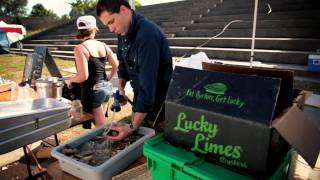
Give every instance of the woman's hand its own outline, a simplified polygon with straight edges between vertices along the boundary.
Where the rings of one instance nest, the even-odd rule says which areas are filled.
[[[73,88],[72,83],[70,80],[65,80],[65,82],[67,86],[68,89],[72,89]]]

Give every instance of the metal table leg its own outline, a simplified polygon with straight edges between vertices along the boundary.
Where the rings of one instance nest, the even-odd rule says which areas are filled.
[[[57,134],[54,134],[55,142],[56,142],[56,146],[59,146],[59,142],[58,139]]]
[[[24,156],[27,164],[28,178],[27,176],[26,180],[33,180],[43,176],[47,174],[47,171],[43,171],[34,175],[32,175],[31,166],[31,165],[27,151],[27,150],[26,146],[23,146]]]
[[[24,156],[27,164],[27,168],[29,177],[33,176],[32,175],[31,167],[30,162],[26,148],[26,146],[23,146]]]

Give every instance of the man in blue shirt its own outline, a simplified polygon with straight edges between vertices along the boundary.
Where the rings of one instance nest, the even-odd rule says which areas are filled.
[[[124,89],[126,82],[130,81],[132,87],[134,92],[132,125],[128,127],[114,127],[112,128],[120,133],[115,137],[107,136],[111,140],[117,141],[126,137],[143,124],[151,124],[157,117],[157,122],[164,120],[163,105],[171,78],[172,74],[172,58],[170,49],[167,41],[164,35],[158,27],[154,24],[133,10],[131,8],[127,0],[99,0],[97,4],[97,14],[104,25],[108,27],[110,32],[118,33],[118,45],[117,56],[119,60],[119,67],[118,71],[119,81],[119,93],[126,97]],[[158,111],[162,109],[161,113]]]

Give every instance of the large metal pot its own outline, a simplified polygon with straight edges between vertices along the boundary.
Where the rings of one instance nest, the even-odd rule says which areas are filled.
[[[48,78],[36,80],[36,87],[39,97],[44,98],[61,98],[62,96],[62,90],[64,83],[63,81],[59,80],[59,78],[55,77],[48,77]]]

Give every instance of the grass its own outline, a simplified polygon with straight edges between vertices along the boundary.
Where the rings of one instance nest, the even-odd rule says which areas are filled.
[[[0,76],[3,78],[18,82],[22,80],[22,78],[24,67],[26,56],[23,56],[11,54],[3,54],[1,55],[0,56]],[[59,69],[63,76],[67,76],[71,74],[72,73],[63,72],[62,69],[67,68],[74,67],[74,61],[67,60],[63,60],[58,58],[54,58],[57,65]],[[49,72],[45,65],[42,72],[42,75],[49,76]]]

